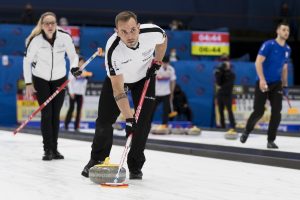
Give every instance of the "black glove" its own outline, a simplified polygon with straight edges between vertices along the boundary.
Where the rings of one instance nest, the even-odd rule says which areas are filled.
[[[125,127],[126,135],[126,139],[131,133],[132,135],[135,131],[136,125],[135,118],[127,118],[126,121],[126,129]]]
[[[73,76],[77,78],[79,76],[82,74],[82,69],[81,71],[79,67],[73,67],[75,68],[71,68],[71,70],[70,70]]]
[[[159,70],[162,64],[162,62],[160,61],[153,60],[151,65],[150,68],[149,67],[146,74],[146,78],[149,79],[152,77],[154,77],[156,74],[157,70]]]

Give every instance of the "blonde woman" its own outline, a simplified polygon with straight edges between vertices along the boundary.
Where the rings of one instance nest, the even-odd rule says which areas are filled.
[[[55,14],[51,12],[47,12],[42,14],[36,26],[26,40],[26,50],[23,62],[23,70],[26,86],[26,98],[30,100],[35,93],[39,104],[41,104],[46,101],[49,96],[66,80],[66,67],[65,56],[66,52],[70,62],[70,67],[75,69],[78,65],[78,56],[76,53],[75,48],[71,36],[57,27],[57,19]],[[44,152],[43,160],[64,159],[64,156],[59,153],[57,149],[57,143],[59,128],[59,117],[61,108],[63,104],[65,94],[62,90],[41,112],[41,130],[43,138]]]

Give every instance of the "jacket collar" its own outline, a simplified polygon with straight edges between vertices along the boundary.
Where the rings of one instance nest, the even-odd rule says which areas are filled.
[[[54,44],[54,42],[56,38],[57,34],[57,30],[54,32],[53,37],[52,39],[48,39],[45,32],[42,30],[42,35],[45,40],[49,42],[52,47]]]

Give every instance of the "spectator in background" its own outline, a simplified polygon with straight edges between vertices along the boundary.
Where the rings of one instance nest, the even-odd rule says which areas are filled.
[[[226,108],[228,113],[230,124],[230,128],[228,132],[232,133],[236,133],[235,128],[235,121],[232,109],[232,94],[235,78],[235,73],[232,71],[228,56],[224,54],[221,58],[221,62],[215,72],[215,76],[217,88],[217,95],[218,109],[219,111],[221,128],[226,128],[225,121],[224,112],[225,106]]]
[[[153,20],[149,20],[145,23],[148,24],[154,24],[154,21]]]
[[[59,26],[63,26],[61,27],[65,26],[68,26],[69,25],[68,20],[67,18],[63,17],[62,16],[59,20]]]
[[[290,18],[289,20],[290,17],[289,6],[287,2],[283,2],[280,9],[280,17],[281,19],[279,20],[286,22],[286,23],[289,22]]]
[[[176,126],[172,128],[172,134],[181,134],[194,135],[198,135],[201,133],[201,129],[192,123],[193,120],[193,116],[192,111],[188,103],[188,100],[185,93],[184,92],[178,84],[176,84],[174,91],[173,103],[174,107],[174,111],[178,112],[176,117],[170,117],[171,122],[175,118],[182,121],[186,120],[190,122],[191,122],[191,125],[185,128],[175,125]]]
[[[289,5],[287,2],[283,2],[281,5],[280,12],[279,21],[275,22],[278,24],[279,23],[287,23],[289,25],[290,29],[290,34],[296,42],[298,39],[298,26],[297,21],[291,12]]]
[[[176,48],[172,48],[170,49],[169,60],[171,62],[175,62],[179,60],[179,57],[177,55]]]
[[[31,4],[29,3],[27,3],[24,8],[21,16],[21,22],[24,24],[34,24],[35,22],[35,18],[33,8]]]
[[[174,110],[177,111],[177,118],[180,119],[184,119],[184,118],[188,121],[192,121],[193,117],[192,115],[192,111],[188,104],[188,101],[186,95],[179,85],[177,83],[174,89],[174,93],[173,102]]]
[[[162,124],[152,131],[153,132],[158,132],[161,134],[166,134],[169,132],[168,128],[168,124],[169,114],[171,110],[171,106],[170,103],[172,103],[173,98],[173,94],[176,82],[176,76],[174,68],[169,64],[169,58],[165,56],[162,61],[163,62],[162,66],[157,72],[156,78],[155,101],[155,106],[153,114],[153,116],[157,107],[160,103],[163,103],[163,105]]]
[[[69,108],[66,116],[65,123],[65,129],[68,130],[69,128],[69,124],[71,120],[73,113],[75,105],[76,102],[76,115],[74,127],[74,130],[77,132],[80,127],[81,109],[82,111],[83,100],[86,90],[88,79],[88,77],[92,76],[92,73],[84,70],[82,74],[76,78],[71,79],[70,83],[68,84],[69,96]],[[83,57],[79,57],[79,68],[83,65],[85,61]],[[71,72],[68,77],[71,78]]]
[[[175,20],[172,20],[170,24],[169,25],[169,26],[172,31],[175,30],[183,30],[184,29],[182,21],[174,19]]]

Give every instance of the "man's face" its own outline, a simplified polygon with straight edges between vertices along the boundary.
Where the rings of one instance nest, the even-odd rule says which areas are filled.
[[[121,39],[128,47],[132,48],[136,46],[138,42],[140,29],[140,24],[139,24],[132,18],[131,18],[127,21],[119,21],[115,30]]]
[[[287,40],[289,36],[290,31],[289,26],[283,25],[281,25],[281,26],[277,28],[277,34],[279,38],[280,36],[280,39],[285,40]]]

